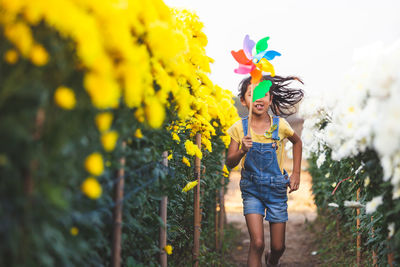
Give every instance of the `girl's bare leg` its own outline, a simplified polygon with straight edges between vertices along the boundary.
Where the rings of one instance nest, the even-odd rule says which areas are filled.
[[[285,250],[285,236],[286,222],[280,223],[276,223],[270,222],[270,241],[271,251],[269,259],[269,263],[272,264],[277,264],[280,258],[284,252]]]
[[[248,229],[250,236],[250,247],[248,257],[247,265],[250,267],[261,267],[261,260],[265,245],[264,242],[263,216],[259,214],[247,214],[245,216]]]

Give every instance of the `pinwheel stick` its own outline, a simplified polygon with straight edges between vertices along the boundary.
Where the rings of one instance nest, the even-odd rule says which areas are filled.
[[[251,91],[250,100],[249,117],[248,122],[248,134],[247,136],[251,137],[251,124],[252,114],[253,100],[253,96],[255,85],[254,83],[251,83],[250,88]]]

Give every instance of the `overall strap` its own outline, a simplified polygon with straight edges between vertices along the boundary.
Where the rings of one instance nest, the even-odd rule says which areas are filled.
[[[242,119],[242,124],[243,128],[244,136],[247,136],[248,126],[248,116],[244,117]]]
[[[280,120],[279,116],[273,116],[273,125],[275,125],[278,127],[273,131],[272,135],[272,139],[275,140],[279,141],[280,140],[279,135],[279,118]]]

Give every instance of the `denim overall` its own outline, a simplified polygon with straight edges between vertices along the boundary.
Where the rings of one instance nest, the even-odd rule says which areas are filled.
[[[240,181],[240,187],[242,194],[244,215],[254,213],[263,215],[267,221],[274,222],[285,222],[288,220],[287,205],[287,185],[291,182],[285,169],[282,175],[277,159],[276,150],[278,146],[279,121],[279,117],[273,116],[273,124],[277,125],[276,129],[272,134],[273,143],[261,143],[253,142],[252,146],[247,153],[244,164],[244,167],[241,172],[242,178]],[[247,136],[248,126],[248,116],[242,119],[244,135]]]

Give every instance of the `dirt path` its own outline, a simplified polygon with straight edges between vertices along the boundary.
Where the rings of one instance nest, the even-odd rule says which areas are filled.
[[[302,172],[301,177],[301,185],[299,190],[290,194],[288,202],[289,218],[286,231],[286,250],[281,259],[281,266],[318,266],[318,256],[312,255],[312,252],[318,249],[313,233],[308,230],[307,223],[315,220],[316,216],[315,206],[313,202],[311,191],[311,178],[308,172]],[[225,205],[228,223],[231,223],[241,230],[241,238],[238,240],[232,255],[238,266],[246,266],[248,249],[250,241],[244,217],[242,214],[242,202],[239,185],[240,177],[240,173],[236,171],[232,171],[230,177],[230,182],[228,186],[228,191],[225,200]],[[264,228],[266,249],[269,249],[269,225],[265,221]]]

